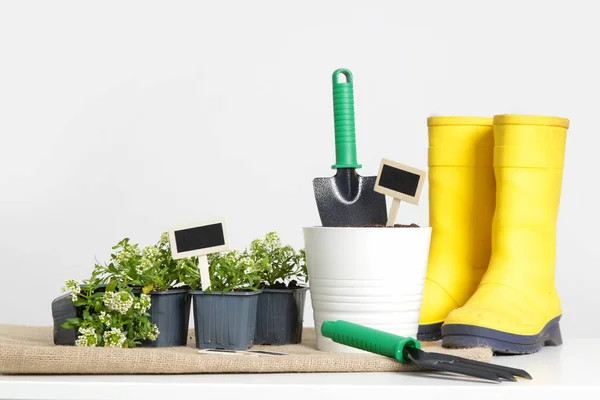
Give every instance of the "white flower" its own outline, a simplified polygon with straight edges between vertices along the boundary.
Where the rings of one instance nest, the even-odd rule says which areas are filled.
[[[105,311],[101,311],[98,318],[99,318],[100,321],[108,327],[110,327],[110,317]]]
[[[240,255],[239,251],[234,249],[235,250],[232,250],[227,253],[226,252],[226,257],[230,257],[234,259],[239,257]]]
[[[117,267],[122,267],[130,263],[132,259],[140,255],[139,249],[137,245],[126,244],[123,249],[117,252],[115,259],[115,263]]]
[[[77,339],[75,343],[76,346],[85,347],[96,347],[98,340],[94,327],[86,328],[81,327],[77,330],[80,334]]]
[[[71,293],[71,297],[73,302],[77,300],[78,298],[78,294],[82,293],[81,292],[81,288],[78,282],[74,280],[67,280],[65,283],[66,288],[63,288],[63,291],[69,290]]]
[[[85,335],[94,335],[96,334],[95,329],[94,327],[85,328],[81,327],[79,327],[78,330],[79,333]]]
[[[115,347],[119,348],[123,347],[124,341],[125,343],[126,338],[125,334],[121,332],[120,328],[116,328],[112,327],[110,331],[105,331],[103,335],[104,341],[104,347]]]
[[[270,251],[271,251],[281,246],[281,241],[279,235],[275,232],[270,232],[266,235],[264,243],[266,248]]]
[[[170,240],[168,232],[163,232],[161,235],[159,242],[159,245],[164,246],[170,246]]]
[[[152,331],[148,334],[148,339],[155,341],[157,338],[160,334],[160,332],[156,324],[155,323],[152,327]]]
[[[136,272],[141,275],[155,264],[160,257],[159,249],[155,246],[145,246],[142,251],[142,256],[141,265],[136,268]]]
[[[244,269],[244,274],[249,274],[254,270],[254,266],[255,266],[254,262],[251,257],[246,256],[242,256],[239,260],[239,266]]]
[[[251,252],[255,253],[264,247],[264,241],[261,239],[256,239],[252,241],[250,247]]]
[[[139,302],[136,304],[140,306],[139,307],[141,313],[144,313],[150,308],[151,304],[151,296],[143,293],[140,296]]]
[[[151,296],[147,294],[142,293],[139,298],[134,301],[133,307],[135,310],[139,310],[140,313],[144,313],[150,308],[151,304]]]
[[[142,253],[142,257],[148,259],[152,260],[158,257],[159,255],[159,249],[155,246],[145,246],[143,249]]]
[[[78,294],[81,292],[81,288],[78,282],[74,280],[67,280],[65,283],[66,289],[77,294]]]
[[[280,238],[277,232],[270,232],[266,234],[265,239],[256,239],[251,242],[250,249],[251,253],[258,253],[265,252],[270,253],[281,247],[282,243]]]
[[[246,267],[251,266],[254,264],[252,259],[250,257],[244,256],[242,257],[241,257],[239,261],[240,265]]]
[[[106,307],[112,310],[117,311],[124,315],[125,315],[132,306],[134,302],[134,297],[130,293],[126,292],[105,292],[103,296],[103,301]]]

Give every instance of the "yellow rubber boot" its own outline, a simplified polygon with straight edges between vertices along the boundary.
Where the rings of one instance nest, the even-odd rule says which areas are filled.
[[[476,292],[463,307],[453,311],[449,314],[442,328],[444,347],[457,347],[488,346],[498,353],[519,354],[537,352],[543,345],[560,345],[562,341],[559,324],[561,307],[554,280],[556,241],[556,225],[561,190],[566,138],[569,121],[563,118],[510,115],[494,116],[494,133],[495,137],[494,164],[497,189],[496,206],[492,230],[492,254],[489,267]]]
[[[428,121],[429,141],[428,168],[429,190],[429,221],[432,231],[428,268],[421,308],[418,340],[429,341],[441,339],[441,325],[450,311],[463,305],[475,291],[488,265],[491,252],[491,227],[495,204],[495,186],[493,166],[493,119],[480,117],[430,117]]]

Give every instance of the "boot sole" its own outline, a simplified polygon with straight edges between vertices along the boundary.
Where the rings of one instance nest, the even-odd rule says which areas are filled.
[[[494,353],[501,354],[530,354],[538,351],[545,346],[558,346],[562,344],[562,337],[559,323],[561,316],[558,316],[547,323],[540,333],[533,335],[524,335],[512,334],[492,329],[468,325],[458,324],[443,325],[441,329],[443,339],[442,346],[449,348],[488,347],[492,349]]]
[[[417,340],[429,342],[430,341],[437,341],[442,339],[442,327],[443,321],[438,323],[428,324],[419,325],[418,329]]]

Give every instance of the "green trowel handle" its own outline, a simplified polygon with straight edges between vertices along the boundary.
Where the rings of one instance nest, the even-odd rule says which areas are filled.
[[[351,72],[347,69],[337,69],[332,75],[333,93],[334,118],[336,153],[336,164],[331,168],[361,168],[361,165],[357,163],[357,157],[355,131],[354,102],[353,83],[353,77]],[[340,73],[346,76],[346,82],[340,82]]]
[[[322,335],[331,339],[335,342],[395,359],[403,363],[410,362],[404,356],[403,351],[405,347],[411,347],[420,349],[420,342],[412,338],[408,338],[399,336],[345,321],[326,321],[322,323],[321,330]]]

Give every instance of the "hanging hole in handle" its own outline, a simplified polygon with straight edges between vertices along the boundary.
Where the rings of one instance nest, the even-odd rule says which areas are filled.
[[[353,83],[353,76],[350,70],[343,68],[341,68],[334,71],[333,76],[333,84]],[[345,79],[345,82],[341,82],[340,75],[343,75]]]

